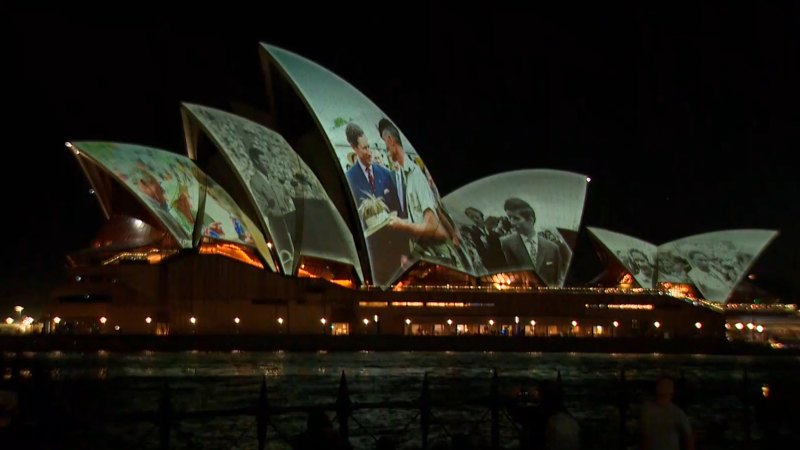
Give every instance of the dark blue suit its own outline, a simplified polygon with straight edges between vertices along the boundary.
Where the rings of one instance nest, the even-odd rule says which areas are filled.
[[[356,207],[370,194],[383,199],[390,211],[397,211],[399,216],[403,217],[399,210],[399,203],[397,189],[391,172],[382,166],[375,164],[371,164],[375,185],[374,193],[367,178],[358,161],[346,173],[351,190],[355,199]]]

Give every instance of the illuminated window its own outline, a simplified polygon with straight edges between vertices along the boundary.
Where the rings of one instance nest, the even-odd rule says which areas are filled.
[[[349,324],[344,322],[343,323],[335,322],[332,325],[332,334],[335,335],[349,335]]]
[[[360,302],[359,303],[359,307],[386,307],[388,306],[388,302],[371,301],[362,301]],[[394,302],[393,305],[395,305]]]

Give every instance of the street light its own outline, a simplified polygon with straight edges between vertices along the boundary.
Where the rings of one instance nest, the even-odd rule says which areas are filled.
[[[22,312],[24,309],[24,307],[19,305],[14,307],[14,311],[17,312],[18,316],[21,321],[22,318]]]
[[[325,319],[324,317],[320,319],[320,322],[322,325],[323,336],[326,332],[326,328],[325,326],[327,322],[326,317]]]

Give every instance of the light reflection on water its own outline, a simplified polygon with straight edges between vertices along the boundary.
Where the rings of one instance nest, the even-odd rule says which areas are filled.
[[[266,380],[270,406],[334,404],[341,375],[346,374],[351,400],[355,403],[419,400],[424,374],[428,374],[433,403],[462,403],[462,408],[434,408],[435,414],[450,434],[476,429],[488,436],[487,408],[479,405],[490,393],[493,371],[497,369],[500,393],[509,395],[521,386],[532,386],[544,380],[554,380],[560,373],[568,406],[584,428],[586,448],[618,448],[618,436],[607,430],[618,430],[619,373],[624,367],[630,406],[629,428],[634,429],[638,402],[647,396],[650,383],[664,371],[680,379],[684,403],[706,448],[726,448],[744,439],[743,430],[743,378],[746,371],[750,389],[760,394],[762,384],[795,381],[800,373],[800,357],[734,356],[648,354],[514,353],[492,352],[251,352],[239,351],[226,352],[193,351],[170,353],[146,351],[138,353],[93,352],[84,354],[55,352],[14,354],[4,353],[0,362],[7,383],[11,367],[20,375],[17,384],[37,387],[28,404],[45,401],[52,413],[60,411],[86,426],[74,426],[71,438],[88,448],[98,432],[97,420],[131,412],[156,410],[165,384],[170,388],[172,402],[178,411],[221,410],[251,406],[257,399],[262,379]],[[419,447],[418,421],[413,410],[357,410],[355,418],[362,427],[351,426],[355,448],[373,448],[371,434],[406,432],[394,437],[405,448]],[[252,417],[235,417],[197,423],[187,422],[182,426],[199,436],[199,448],[216,448],[233,429],[237,435],[254,436]],[[305,418],[300,414],[277,416],[274,421],[289,434],[301,431]],[[45,427],[52,416],[40,417],[34,407],[26,411],[31,421]],[[513,447],[513,427],[506,422],[502,433],[507,447]],[[141,436],[147,430],[143,424],[127,424],[129,435]],[[117,448],[137,447],[121,434]],[[432,430],[432,438],[446,438],[441,430]],[[238,448],[249,448],[252,438]]]

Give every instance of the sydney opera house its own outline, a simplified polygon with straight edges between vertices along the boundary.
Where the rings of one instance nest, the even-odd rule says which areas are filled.
[[[257,122],[243,116],[197,104],[180,104],[186,153],[131,143],[74,141],[67,144],[84,173],[106,220],[85,248],[67,255],[70,279],[56,288],[47,309],[49,332],[157,334],[325,334],[590,336],[722,336],[725,332],[725,305],[763,249],[776,237],[776,231],[749,229],[710,232],[657,245],[601,228],[580,227],[589,178],[583,174],[541,169],[518,170],[477,180],[442,196],[414,145],[374,103],[337,75],[298,55],[266,44],[260,47],[271,112],[269,120]],[[585,235],[591,238],[606,269],[590,286],[565,286],[577,240]]]

